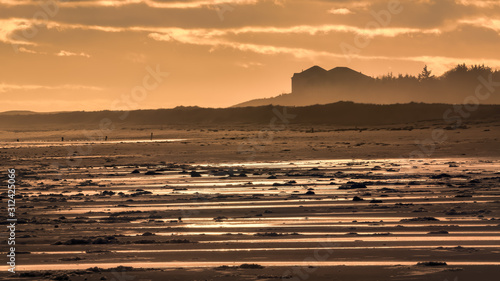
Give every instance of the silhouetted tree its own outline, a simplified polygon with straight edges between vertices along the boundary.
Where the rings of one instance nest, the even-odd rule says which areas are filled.
[[[432,71],[427,69],[429,68],[427,66],[426,64],[422,71],[418,76],[418,80],[421,81],[426,81],[432,79],[436,78],[435,77],[434,75],[431,75]]]

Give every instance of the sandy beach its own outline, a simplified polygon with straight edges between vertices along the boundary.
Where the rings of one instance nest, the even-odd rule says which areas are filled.
[[[297,128],[273,133],[265,142],[257,137],[262,130],[243,130],[218,128],[162,130],[120,131],[105,141],[82,139],[82,131],[8,132],[2,135],[1,151],[3,170],[15,167],[18,181],[16,279],[2,270],[2,280],[160,280],[323,280],[383,280],[389,276],[394,280],[469,280],[473,277],[489,280],[500,267],[499,186],[500,161],[495,148],[499,130],[491,130],[496,124],[484,124],[473,128],[447,131],[448,140],[437,145],[429,158],[413,159],[402,157],[418,149],[415,140],[424,140],[433,129],[398,130],[379,128],[333,130],[319,127],[312,133],[306,128]],[[154,131],[153,142],[144,136]],[[57,140],[63,134],[66,141]]]

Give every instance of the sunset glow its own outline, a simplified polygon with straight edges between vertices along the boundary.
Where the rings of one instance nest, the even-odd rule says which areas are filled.
[[[295,73],[317,64],[328,69],[338,66],[345,66],[375,77],[389,73],[418,74],[425,64],[438,76],[458,63],[483,64],[500,69],[500,20],[500,6],[498,1],[435,0],[421,1],[261,0],[223,0],[161,1],[155,0],[91,1],[0,0],[0,56],[3,62],[0,72],[0,94],[17,97],[2,103],[0,111],[15,110],[52,111],[113,109],[113,103],[131,92],[146,76],[148,67],[170,73],[155,89],[149,90],[146,97],[133,105],[134,109],[168,108],[179,106],[227,107],[250,99],[270,97],[291,91],[290,77]]]

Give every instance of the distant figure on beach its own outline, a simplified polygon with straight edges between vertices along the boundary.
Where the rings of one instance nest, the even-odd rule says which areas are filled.
[[[153,140],[153,133],[151,133],[150,140]]]
[[[18,142],[21,140],[17,139],[17,143]]]
[[[64,137],[61,137],[61,141],[63,142],[64,141]]]
[[[109,140],[108,139],[108,136],[105,136],[105,141]]]

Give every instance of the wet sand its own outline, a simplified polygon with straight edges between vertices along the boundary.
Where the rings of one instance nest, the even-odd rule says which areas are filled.
[[[154,133],[159,139],[152,142],[140,137],[150,133],[123,130],[108,142],[80,139],[81,131],[55,132],[22,132],[22,142],[11,141],[17,133],[5,132],[0,143],[3,171],[15,166],[20,184],[16,202],[19,221],[16,246],[18,271],[14,278],[2,267],[0,277],[6,280],[145,280],[466,280],[472,279],[493,280],[500,268],[500,165],[497,132],[489,124],[470,129],[448,131],[449,141],[436,146],[430,158],[408,160],[402,156],[416,149],[415,140],[424,140],[431,129],[404,131],[387,130],[306,132],[302,129],[276,132],[271,140],[257,145],[254,138],[258,131],[221,130],[165,130]],[[448,263],[442,266],[416,265],[431,261]],[[64,133],[67,143],[57,142],[54,137]]]

